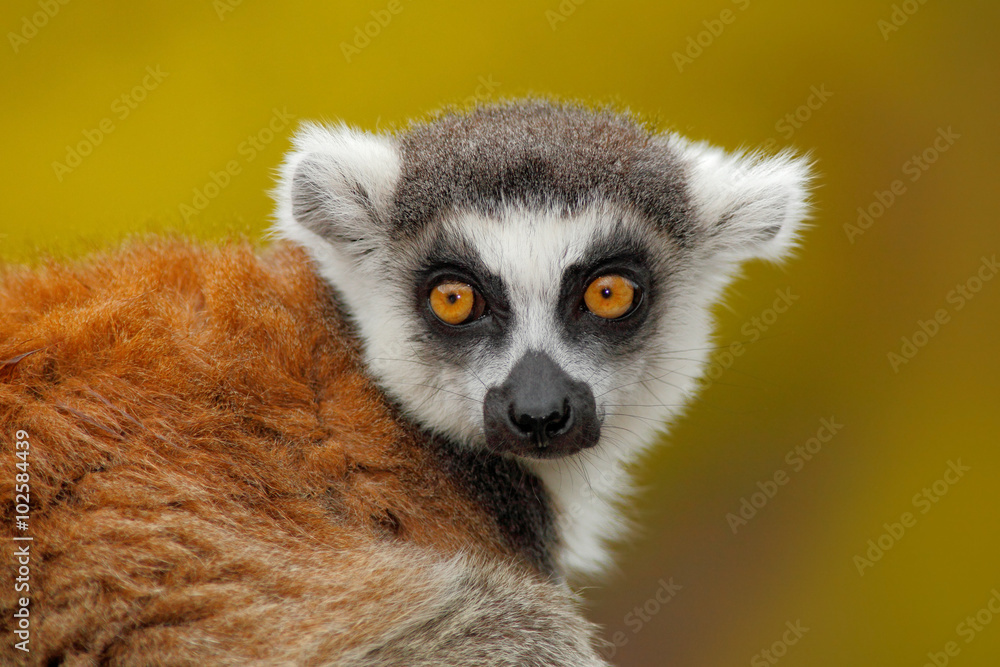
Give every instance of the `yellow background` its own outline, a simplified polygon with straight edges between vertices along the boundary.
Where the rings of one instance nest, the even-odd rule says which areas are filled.
[[[289,124],[257,152],[243,143],[269,125],[275,108],[301,119],[340,119],[367,128],[387,128],[448,102],[535,92],[619,101],[689,136],[736,148],[770,141],[813,151],[821,176],[814,223],[797,258],[780,268],[752,265],[719,312],[719,343],[748,342],[742,357],[718,360],[722,372],[640,472],[645,490],[634,505],[641,530],[622,550],[619,572],[587,592],[593,617],[624,639],[614,658],[619,665],[745,665],[781,638],[788,620],[810,629],[779,661],[781,665],[922,665],[951,640],[961,649],[951,665],[1000,665],[1000,617],[966,643],[955,627],[984,606],[1000,582],[1000,457],[998,446],[1000,279],[990,280],[958,311],[948,292],[976,275],[982,259],[1000,252],[997,201],[1000,4],[908,0],[913,15],[886,39],[877,22],[891,19],[892,2],[690,1],[665,3],[599,0],[548,2],[463,3],[399,0],[402,9],[349,62],[342,50],[387,2],[232,3],[71,0],[23,42],[10,43],[40,9],[37,1],[5,1],[0,12],[0,118],[3,131],[0,170],[0,258],[17,261],[105,246],[136,230],[168,228],[214,237],[230,232],[259,237],[269,222],[272,173],[288,146]],[[735,536],[725,518],[779,469],[790,479]],[[907,510],[917,523],[860,576],[854,558]],[[887,358],[942,307],[949,319],[896,373]],[[797,473],[785,460],[786,451],[805,444],[831,416],[844,427]],[[845,229],[898,178],[907,190],[852,243]],[[958,460],[971,469],[924,515],[912,500]],[[909,180],[906,163],[949,128],[960,136],[916,181]],[[53,166],[107,117],[114,127],[71,172],[58,174]],[[240,171],[186,222],[181,210],[232,160]],[[115,101],[142,85],[147,66],[167,74],[124,119]],[[765,317],[778,289],[799,297],[755,342],[753,317]],[[634,614],[670,577],[684,588],[639,625]],[[680,71],[675,60],[701,32],[702,52]],[[797,111],[807,118],[789,139],[782,118]],[[825,87],[830,98],[807,111],[812,88]],[[733,12],[718,36],[707,32],[725,8]]]

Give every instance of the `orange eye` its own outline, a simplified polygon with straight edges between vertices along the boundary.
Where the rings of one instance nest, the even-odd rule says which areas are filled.
[[[584,295],[584,301],[589,311],[602,318],[609,319],[615,319],[624,315],[632,308],[636,294],[636,286],[629,280],[619,275],[612,274],[599,277],[590,283]]]
[[[481,315],[484,308],[484,303],[471,285],[453,280],[444,280],[435,286],[431,291],[429,297],[430,306],[435,315],[444,322],[451,325],[459,325],[477,318]]]

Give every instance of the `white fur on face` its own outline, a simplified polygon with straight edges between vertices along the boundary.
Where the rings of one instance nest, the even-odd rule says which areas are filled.
[[[466,362],[429,364],[420,350],[419,341],[432,334],[415,312],[389,326],[389,322],[412,309],[413,298],[393,290],[401,302],[388,309],[378,297],[355,316],[371,336],[365,336],[366,355],[382,384],[389,389],[414,421],[471,447],[484,443],[482,404],[488,388],[502,384],[512,368],[528,350],[546,352],[568,375],[589,385],[597,400],[598,412],[610,424],[634,407],[633,397],[643,394],[642,380],[661,368],[660,350],[647,350],[647,355],[625,360],[596,358],[579,350],[565,338],[558,316],[561,285],[565,269],[580,262],[589,248],[599,239],[618,234],[653,236],[635,221],[603,210],[591,210],[569,217],[557,213],[509,209],[496,220],[472,213],[456,214],[442,223],[437,233],[472,248],[489,271],[504,281],[513,321],[502,349],[476,350],[462,356]],[[646,323],[659,328],[674,329],[667,323]]]

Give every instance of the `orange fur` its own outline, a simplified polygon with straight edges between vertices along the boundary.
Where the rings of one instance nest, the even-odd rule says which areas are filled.
[[[363,373],[354,341],[327,288],[315,277],[302,251],[281,245],[261,255],[244,243],[211,248],[159,239],[71,266],[49,265],[37,270],[7,269],[0,282],[0,493],[3,525],[13,526],[14,432],[23,428],[30,438],[32,661],[143,662],[148,664],[293,660],[305,664],[352,649],[398,620],[421,595],[401,585],[400,569],[425,579],[436,564],[392,557],[415,545],[446,560],[459,553],[518,564],[530,584],[542,580],[505,540],[490,514],[437,464],[425,437],[397,416]],[[0,625],[6,639],[17,596],[8,584],[0,592]],[[2,541],[0,567],[13,573],[12,542]],[[378,617],[370,628],[356,619]]]

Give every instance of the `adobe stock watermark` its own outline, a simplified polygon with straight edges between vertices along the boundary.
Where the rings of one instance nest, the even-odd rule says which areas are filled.
[[[147,66],[141,82],[116,98],[110,105],[111,115],[100,120],[95,127],[84,129],[82,133],[82,139],[71,146],[67,144],[64,161],[53,161],[52,166],[58,182],[62,182],[65,177],[82,164],[84,158],[92,154],[95,148],[103,143],[106,137],[116,130],[119,123],[128,118],[148,96],[150,92],[159,87],[170,73],[163,72],[158,64],[157,67]]]
[[[771,306],[765,309],[759,314],[744,322],[740,329],[740,333],[746,340],[734,341],[727,346],[717,350],[711,363],[703,376],[702,390],[706,389],[723,376],[724,372],[733,366],[736,360],[746,352],[747,345],[757,342],[775,323],[780,315],[786,313],[793,304],[799,300],[800,296],[793,294],[790,287],[775,290],[776,297]]]
[[[372,19],[361,25],[355,26],[353,40],[349,43],[343,40],[339,46],[347,63],[351,63],[354,58],[370,45],[391,22],[394,17],[403,11],[401,0],[390,0],[384,8],[370,11]]]
[[[893,4],[888,19],[884,19],[880,18],[875,24],[883,37],[884,41],[888,41],[891,34],[899,31],[908,21],[929,0],[905,0],[901,3]]]
[[[231,159],[218,171],[209,171],[208,179],[202,186],[194,188],[192,198],[189,203],[180,203],[179,212],[185,222],[205,210],[216,197],[232,183],[233,178],[242,173],[242,169],[253,161],[296,117],[285,109],[274,108],[267,124],[255,133],[248,136],[237,147],[236,152],[240,159]]]
[[[478,84],[473,94],[463,99],[463,105],[470,106],[490,99],[496,89],[500,87],[501,83],[494,81],[492,74],[485,77],[481,76],[477,77]]]
[[[702,20],[704,29],[692,36],[687,36],[686,45],[684,51],[674,51],[672,57],[679,73],[683,73],[688,66],[692,64],[710,47],[714,44],[716,39],[722,35],[728,25],[732,25],[739,15],[730,8],[722,9],[718,18]],[[739,11],[744,11],[751,5],[751,0],[729,0],[735,5]]]
[[[873,192],[874,200],[865,207],[859,206],[857,210],[858,216],[856,223],[843,223],[843,229],[850,243],[855,243],[856,238],[864,233],[896,202],[897,198],[907,192],[907,186],[903,179],[894,179],[887,190]],[[920,153],[912,156],[901,167],[903,175],[908,177],[910,183],[916,183],[929,168],[937,162],[941,155],[949,150],[961,135],[949,128],[937,128],[937,135],[931,144]]]
[[[956,625],[955,632],[967,645],[989,626],[996,617],[1000,616],[1000,591],[995,587],[990,590],[990,596],[984,605],[974,615],[970,615]],[[945,667],[951,662],[951,658],[957,657],[961,652],[961,648],[957,641],[952,640],[945,643],[941,651],[931,651],[926,654],[928,659],[922,667]]]
[[[9,31],[7,35],[10,44],[15,54],[19,53],[22,47],[32,39],[60,12],[62,7],[68,4],[71,0],[40,0],[36,3],[40,10],[22,17],[20,28],[17,32]]]
[[[870,568],[898,543],[908,530],[916,526],[918,518],[914,513],[908,511],[901,514],[896,521],[882,523],[884,531],[874,538],[867,540],[867,550],[862,554],[858,554],[853,557],[853,562],[860,576],[864,576],[866,569]],[[959,482],[971,468],[962,464],[960,458],[953,461],[949,460],[942,477],[922,489],[911,498],[911,504],[922,515],[927,514],[947,494],[951,487]]]
[[[627,645],[633,637],[643,630],[662,609],[667,604],[672,601],[683,586],[674,582],[673,576],[668,579],[659,579],[657,588],[653,594],[640,605],[637,605],[623,617],[623,623],[631,631],[631,635],[622,629],[609,634],[609,644],[605,646],[602,652],[607,660],[613,659],[621,648]]]
[[[995,253],[988,258],[983,256],[976,272],[964,281],[956,284],[945,296],[946,303],[952,307],[951,311],[946,307],[938,308],[928,320],[918,319],[915,329],[912,334],[900,338],[900,348],[887,353],[888,362],[894,373],[898,374],[901,367],[907,364],[939,333],[941,326],[950,322],[952,313],[961,311],[997,274],[1000,268]]]
[[[789,142],[797,131],[801,129],[808,121],[812,119],[815,112],[822,108],[833,95],[827,88],[827,84],[810,85],[809,94],[803,103],[790,112],[786,114],[774,124],[775,131],[779,133],[780,139],[774,136],[762,143],[761,149],[769,153],[773,152],[778,148],[780,141]]]
[[[558,27],[572,16],[580,5],[584,4],[585,0],[562,0],[555,10],[549,9],[545,11],[544,16],[548,22],[554,32]]]
[[[30,654],[31,629],[31,601],[32,559],[31,546],[34,537],[28,534],[31,519],[30,480],[31,441],[28,432],[22,429],[14,433],[15,447],[14,464],[11,473],[14,483],[13,487],[15,495],[12,499],[14,514],[14,529],[21,534],[14,534],[12,538],[16,547],[13,554],[12,562],[8,564],[11,572],[15,574],[13,585],[14,591],[19,594],[16,600],[16,609],[13,614],[12,631],[16,639],[14,646],[19,651]]]
[[[837,422],[835,417],[820,419],[820,425],[815,435],[788,451],[783,459],[790,468],[790,473],[783,467],[778,469],[771,475],[756,483],[756,491],[747,496],[741,497],[738,509],[734,512],[727,513],[725,519],[734,535],[751,520],[776,496],[780,488],[789,482],[792,474],[800,472],[840,431],[844,425]]]
[[[794,623],[788,620],[785,625],[786,629],[782,634],[781,638],[751,657],[750,661],[751,667],[767,667],[775,664],[788,653],[789,649],[797,644],[810,629],[803,626],[802,621],[798,619]]]
[[[238,7],[243,4],[243,0],[213,0],[212,5],[220,21],[224,21],[228,14],[232,13]]]

